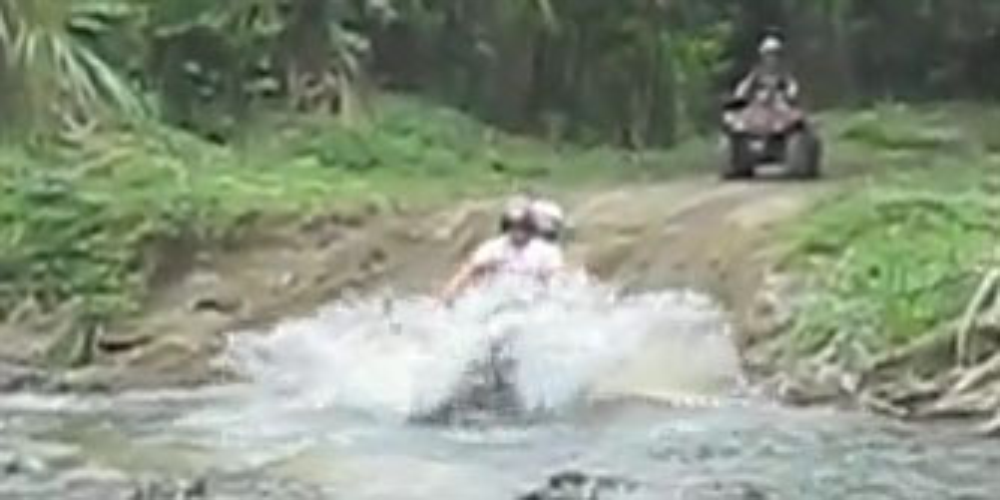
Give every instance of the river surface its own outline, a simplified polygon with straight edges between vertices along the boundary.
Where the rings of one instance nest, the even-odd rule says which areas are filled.
[[[507,311],[495,294],[476,297],[450,311],[440,310],[424,299],[383,297],[330,306],[311,317],[286,322],[267,332],[236,332],[224,361],[243,375],[244,382],[194,391],[95,396],[5,395],[0,401],[0,499],[83,499],[184,498],[174,492],[141,496],[143,484],[176,484],[193,499],[515,499],[547,483],[552,475],[567,471],[619,479],[630,487],[608,488],[598,498],[675,499],[995,499],[1000,491],[1000,447],[941,428],[911,428],[863,416],[824,410],[788,410],[753,398],[741,387],[723,316],[704,298],[683,293],[659,293],[625,299],[589,284],[551,298],[530,297]],[[429,422],[421,417],[454,403],[474,361],[483,357],[489,338],[508,332],[532,332],[510,337],[508,355],[517,361],[510,374],[518,411],[472,402],[468,413],[476,418]],[[671,406],[666,394],[707,395],[712,405]]]

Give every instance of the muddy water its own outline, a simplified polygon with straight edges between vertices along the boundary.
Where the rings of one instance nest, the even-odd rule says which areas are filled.
[[[109,397],[4,396],[0,404],[0,499],[208,498],[227,499],[513,499],[547,482],[551,475],[570,470],[613,479],[629,487],[608,488],[600,498],[753,499],[991,499],[1000,488],[1000,450],[990,443],[968,439],[944,429],[911,429],[860,416],[823,411],[785,411],[743,394],[727,342],[724,317],[705,299],[680,292],[625,298],[586,284],[554,297],[520,297],[521,306],[510,308],[505,294],[474,297],[448,312],[420,299],[381,298],[331,306],[311,317],[287,322],[270,332],[236,333],[226,360],[244,374],[244,383],[189,392],[132,394]],[[518,408],[476,408],[489,417],[460,425],[413,423],[413,416],[454,400],[471,364],[498,333],[508,335],[510,354],[517,362],[511,372]],[[710,395],[711,408],[675,407],[664,403],[679,394]]]

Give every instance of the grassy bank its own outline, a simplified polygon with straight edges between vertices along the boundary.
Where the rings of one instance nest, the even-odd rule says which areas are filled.
[[[827,131],[834,140],[834,163],[854,176],[835,197],[821,204],[790,233],[791,248],[787,267],[804,276],[811,291],[794,325],[787,354],[795,357],[822,352],[846,368],[861,370],[883,353],[934,333],[959,316],[971,298],[987,267],[999,265],[1000,239],[1000,111],[951,106],[924,110],[904,107],[884,107],[859,114],[831,116]]]
[[[369,121],[347,128],[331,118],[272,116],[245,127],[246,132],[232,144],[222,147],[185,133],[153,124],[97,134],[76,145],[4,146],[0,156],[0,318],[25,311],[46,312],[68,305],[76,317],[98,323],[135,310],[145,293],[155,252],[166,241],[192,238],[204,244],[220,241],[240,229],[242,222],[252,215],[294,215],[385,206],[390,199],[407,204],[436,203],[523,186],[579,186],[594,181],[624,180],[665,173],[674,162],[659,153],[638,155],[612,150],[578,150],[505,135],[453,111],[427,106],[415,101],[385,97]]]

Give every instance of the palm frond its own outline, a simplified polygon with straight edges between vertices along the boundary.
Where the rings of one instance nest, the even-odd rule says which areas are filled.
[[[0,3],[0,43],[5,47],[9,46],[13,40],[13,30],[11,25],[17,17],[16,8],[16,4],[10,4],[10,2]]]
[[[535,0],[536,6],[535,6],[539,13],[543,24],[546,29],[553,31],[559,30],[560,22],[554,4],[552,0]]]
[[[0,46],[10,73],[19,80],[24,91],[35,94],[29,101],[44,103],[46,109],[33,109],[28,112],[36,114],[47,113],[53,103],[67,98],[71,106],[86,109],[107,105],[131,116],[142,114],[144,109],[131,84],[77,35],[80,29],[89,34],[98,34],[113,16],[126,15],[129,2],[122,0],[34,0],[30,3],[19,0],[0,0]]]
[[[131,116],[137,116],[146,112],[145,106],[134,90],[131,84],[92,51],[80,46],[76,46],[74,60],[80,64],[82,72],[95,86],[100,92],[97,96],[100,100],[110,102],[118,109]]]

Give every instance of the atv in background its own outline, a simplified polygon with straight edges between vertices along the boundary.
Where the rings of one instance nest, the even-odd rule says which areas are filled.
[[[755,177],[758,167],[770,164],[781,164],[787,176],[798,179],[814,179],[820,175],[822,148],[821,141],[802,109],[779,98],[758,98],[745,100],[727,99],[723,112],[723,129],[725,136],[726,157],[722,172],[723,179],[743,179]]]

